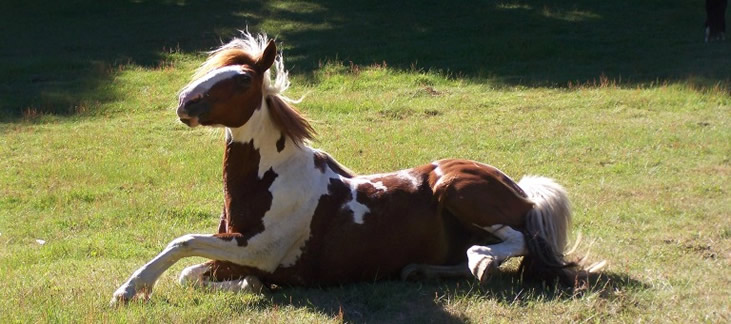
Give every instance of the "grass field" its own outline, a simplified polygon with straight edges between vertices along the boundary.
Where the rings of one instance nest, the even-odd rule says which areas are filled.
[[[0,3],[0,192],[0,323],[13,322],[580,322],[728,322],[731,318],[731,186],[731,43],[702,43],[703,7],[699,1],[433,1],[382,5],[366,1],[199,1],[86,1]],[[218,131],[186,128],[174,116],[177,94],[208,51],[247,26],[252,32],[265,31],[280,40],[293,81],[290,97],[308,96],[299,106],[314,122],[319,134],[314,144],[359,173],[391,171],[447,157],[463,157],[491,163],[517,179],[525,173],[554,177],[568,189],[575,208],[574,229],[584,237],[580,252],[610,263],[582,294],[521,282],[513,273],[516,263],[511,261],[486,287],[467,280],[422,283],[372,282],[319,289],[283,288],[260,295],[240,295],[178,287],[175,278],[182,268],[202,259],[184,259],[162,276],[150,301],[118,309],[107,308],[112,292],[137,268],[179,235],[214,232],[222,203],[221,186],[222,133]]]

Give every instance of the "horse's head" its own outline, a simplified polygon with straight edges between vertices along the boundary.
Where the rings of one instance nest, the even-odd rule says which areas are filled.
[[[220,125],[234,128],[243,126],[262,103],[265,72],[271,67],[276,57],[276,46],[274,41],[269,41],[260,55],[253,56],[248,52],[239,48],[223,48],[212,55],[202,67],[198,76],[182,90],[179,96],[179,105],[177,109],[177,114],[182,122],[191,127],[202,125]]]

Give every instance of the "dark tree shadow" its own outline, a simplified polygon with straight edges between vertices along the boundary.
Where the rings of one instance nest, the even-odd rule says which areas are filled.
[[[78,0],[6,2],[0,4],[0,103],[0,121],[13,121],[25,114],[35,112],[72,116],[97,103],[109,102],[126,95],[111,84],[120,63],[152,68],[164,65],[168,52],[199,53],[209,50],[247,26],[254,32],[265,31],[283,42],[288,66],[292,73],[307,76],[328,60],[351,62],[358,65],[383,64],[402,70],[420,69],[441,71],[450,75],[498,85],[548,86],[561,87],[573,83],[583,84],[606,80],[630,87],[656,83],[689,82],[701,89],[719,86],[727,90],[731,73],[731,41],[703,44],[702,26],[705,16],[702,3],[679,0],[657,1],[605,0],[563,1],[468,0],[464,1],[399,1],[333,0],[284,2],[280,1],[227,0],[211,2],[200,0]]]
[[[448,302],[476,296],[494,300],[503,305],[518,306],[529,305],[537,301],[548,302],[559,299],[564,300],[579,298],[588,294],[598,294],[599,298],[608,299],[615,298],[615,293],[630,290],[647,290],[649,286],[624,274],[610,272],[591,276],[587,289],[575,291],[533,282],[522,282],[515,273],[508,272],[496,275],[488,284],[480,286],[475,280],[453,280],[434,282],[412,282],[390,281],[354,284],[340,287],[312,288],[279,288],[272,292],[254,307],[265,309],[292,306],[299,308],[304,308],[352,323],[464,323],[469,321],[466,315],[450,313],[445,307]],[[241,305],[242,312],[251,305]],[[489,314],[484,315],[489,319]]]
[[[345,1],[320,1],[319,9],[306,14],[287,9],[274,10],[274,15],[284,20],[309,23],[330,28],[299,29],[284,32],[279,37],[294,47],[287,53],[295,58],[295,71],[305,72],[316,68],[318,63],[327,58],[348,61],[363,65],[385,62],[391,66],[403,69],[418,68],[446,71],[462,77],[491,80],[510,85],[543,86],[565,86],[568,82],[583,83],[597,81],[602,77],[629,85],[640,83],[684,80],[694,78],[709,85],[728,80],[731,75],[731,46],[727,43],[704,44],[702,38],[703,6],[699,4],[676,1],[651,2],[621,1],[421,1],[416,2],[400,1],[375,4],[365,0]]]
[[[130,94],[119,93],[113,83],[120,66],[135,65],[147,68],[156,68],[165,65],[168,54],[174,52],[199,53],[220,45],[220,40],[229,38],[248,23],[255,26],[259,20],[241,17],[241,12],[261,12],[263,2],[227,0],[212,2],[205,1],[77,0],[73,1],[9,1],[0,3],[0,75],[0,121],[11,121],[25,114],[40,113],[44,114],[71,115],[84,112],[87,106],[111,101]]]

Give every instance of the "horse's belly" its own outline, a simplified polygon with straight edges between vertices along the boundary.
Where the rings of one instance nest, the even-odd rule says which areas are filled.
[[[434,206],[426,204],[411,206],[389,207],[386,213],[379,213],[378,208],[365,215],[363,224],[342,222],[324,231],[320,239],[313,237],[303,256],[311,255],[312,277],[319,283],[337,283],[385,278],[397,275],[404,266],[414,263],[442,264],[450,259],[449,234],[442,218]],[[348,213],[342,213],[341,217],[349,217]]]

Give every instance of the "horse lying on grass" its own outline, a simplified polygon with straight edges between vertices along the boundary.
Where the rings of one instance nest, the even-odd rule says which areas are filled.
[[[396,172],[370,175],[357,175],[341,165],[326,153],[307,145],[314,132],[310,124],[282,94],[289,86],[281,54],[277,54],[275,43],[263,35],[254,36],[244,32],[242,39],[235,39],[212,53],[191,82],[180,93],[177,113],[181,121],[192,128],[199,125],[225,127],[226,145],[223,161],[224,206],[218,234],[190,234],[175,239],[156,257],[133,273],[114,293],[111,303],[125,302],[139,296],[147,298],[160,275],[181,258],[195,255],[213,260],[186,268],[180,275],[180,282],[219,289],[238,291],[259,291],[263,284],[318,286],[396,277],[474,276],[483,283],[508,257],[523,256],[521,267],[524,276],[544,280],[557,280],[571,286],[585,270],[564,258],[571,217],[569,201],[563,187],[545,177],[525,177],[517,183],[493,166],[467,160],[447,159]]]

